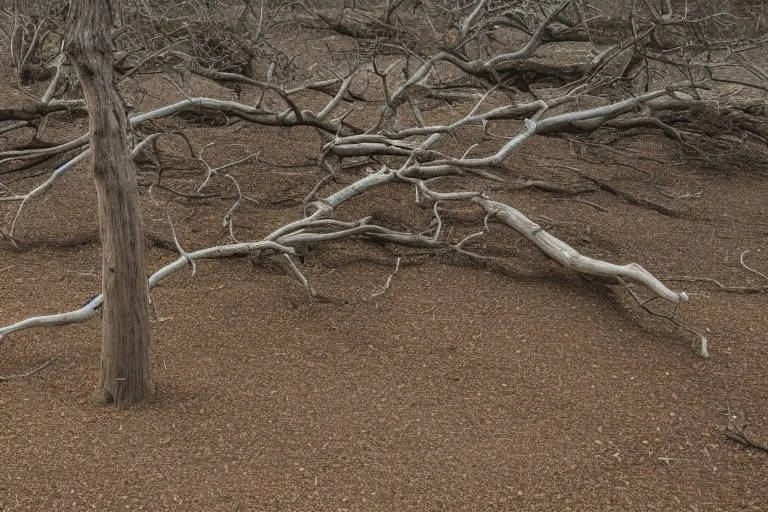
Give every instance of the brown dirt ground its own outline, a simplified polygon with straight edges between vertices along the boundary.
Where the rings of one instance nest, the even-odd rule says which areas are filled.
[[[200,262],[195,277],[187,270],[162,283],[153,293],[162,321],[153,321],[151,357],[155,394],[152,403],[124,411],[100,404],[96,390],[100,343],[99,322],[16,333],[0,344],[0,375],[23,372],[54,356],[56,363],[28,378],[0,383],[0,509],[5,510],[650,510],[765,510],[768,506],[768,455],[732,444],[723,434],[728,413],[745,415],[756,440],[768,441],[766,294],[729,294],[702,283],[672,283],[690,292],[693,301],[680,309],[678,318],[710,336],[710,360],[694,356],[687,333],[640,313],[623,291],[585,282],[563,271],[497,225],[487,239],[471,248],[504,257],[506,264],[483,264],[453,256],[407,256],[385,294],[377,295],[404,251],[351,241],[317,248],[306,257],[305,272],[326,300],[310,300],[280,267],[238,259]],[[734,285],[757,286],[761,282],[737,263],[744,249],[751,266],[768,271],[768,179],[748,158],[736,157],[717,170],[681,156],[677,146],[653,134],[616,142],[619,153],[584,145],[589,164],[573,156],[574,147],[559,139],[533,140],[511,162],[512,185],[490,187],[492,197],[510,202],[586,254],[618,262],[637,261],[659,276],[700,275]],[[91,180],[82,167],[26,209],[17,228],[23,251],[0,243],[0,322],[5,324],[36,314],[71,310],[98,291],[100,262]],[[299,163],[317,155],[318,140],[312,131],[232,127],[215,130],[190,128],[194,140],[220,143],[208,153],[215,164],[262,149],[264,161],[232,171],[250,198],[237,213],[236,233],[241,240],[257,237],[302,214],[299,203],[319,177],[314,167],[279,168],[264,162]],[[154,241],[148,257],[153,270],[178,257],[157,240],[171,240],[163,209],[169,209],[186,250],[228,241],[220,222],[232,199],[189,201],[143,186],[146,227]],[[631,205],[604,191],[585,196],[610,211],[514,186],[524,177],[574,178],[551,164],[571,164],[683,213],[678,219]],[[413,191],[402,184],[356,200],[338,212],[345,219],[370,214],[394,227],[421,226],[430,215],[412,203]],[[166,182],[190,192],[203,175],[197,166],[186,172],[180,147],[170,140],[162,147],[177,156]],[[477,210],[446,207],[445,218],[462,230],[478,229],[483,218]],[[82,120],[49,126],[47,136],[64,138],[85,128]],[[654,185],[670,186],[673,192],[702,192],[700,198],[674,201],[660,194]],[[0,218],[7,228],[16,206],[3,205]],[[8,185],[26,191],[36,178]],[[145,169],[139,180],[149,184],[154,174]],[[3,101],[17,101],[5,85]],[[654,173],[652,179],[626,165]],[[339,178],[349,183],[357,169]],[[430,114],[451,116],[447,108]],[[224,179],[218,186],[231,195]]]

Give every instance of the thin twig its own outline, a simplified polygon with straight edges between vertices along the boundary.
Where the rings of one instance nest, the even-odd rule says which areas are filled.
[[[2,382],[24,378],[32,375],[44,369],[51,364],[56,361],[56,357],[52,357],[39,366],[25,373],[5,376],[0,376],[0,382]]]
[[[190,266],[192,275],[194,276],[196,272],[196,263],[193,259],[189,257],[189,253],[182,248],[179,241],[172,221],[169,213],[166,210],[166,214],[170,227],[171,227],[172,235],[176,248],[180,255],[186,259]]]
[[[149,303],[153,313],[156,321],[161,323],[172,319],[172,317],[165,317],[161,316],[157,307],[156,302],[151,292],[150,291],[149,298]]]
[[[708,340],[705,336],[693,329],[681,323],[674,318],[674,314],[671,315],[657,312],[648,307],[647,303],[657,298],[657,296],[647,300],[642,300],[636,293],[621,277],[617,277],[617,280],[623,285],[630,295],[642,309],[651,315],[666,319],[677,326],[699,337],[699,346],[696,352],[700,357],[707,358],[709,357],[708,350]],[[692,348],[696,349],[696,344],[694,341]]]
[[[302,202],[304,206],[317,199],[317,193],[328,183],[336,177],[333,173],[329,173],[319,180],[312,189],[305,197]]]
[[[222,196],[218,193],[187,193],[181,192],[167,185],[161,184],[154,182],[152,186],[160,189],[165,190],[180,197],[188,199],[199,200],[209,199]]]
[[[384,294],[390,287],[394,276],[399,270],[401,261],[401,257],[398,257],[396,263],[395,270],[389,275],[383,288],[378,292],[372,294],[372,297],[376,297]]]
[[[315,291],[307,279],[299,269],[292,259],[290,255],[284,254],[285,259],[287,262],[287,267],[290,272],[302,285],[310,296],[311,297],[315,297],[316,293]]]
[[[610,212],[609,209],[595,202],[576,197],[570,198],[556,198],[556,200],[565,201],[572,201],[589,206],[598,210],[602,212]]]
[[[239,206],[242,201],[242,194],[241,189],[237,181],[228,173],[224,175],[233,182],[237,190],[238,196],[236,201],[226,214],[223,221],[223,227],[229,227],[230,236],[233,241],[238,242],[238,241],[234,235],[233,228],[233,224],[234,220],[235,212]]]
[[[724,285],[716,279],[706,277],[688,276],[672,276],[670,277],[663,277],[662,280],[684,282],[702,282],[714,284],[721,290],[725,292],[736,293],[760,293],[768,291],[768,286],[760,287],[752,287],[730,286]]]
[[[747,426],[747,424],[743,417],[739,420],[738,416],[733,414],[729,410],[728,415],[728,423],[724,432],[725,436],[730,440],[749,448],[751,448],[768,453],[768,445],[757,442],[748,436],[745,431]]]
[[[750,250],[746,250],[741,253],[740,258],[740,262],[743,267],[747,270],[767,280],[768,280],[768,276],[748,266],[744,261],[744,257],[747,253],[751,252]]]

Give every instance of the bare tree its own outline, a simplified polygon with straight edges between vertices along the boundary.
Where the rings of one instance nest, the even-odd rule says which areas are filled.
[[[74,66],[83,89],[89,113],[89,141],[91,148],[91,167],[96,184],[102,249],[102,292],[103,296],[102,345],[100,384],[105,400],[123,407],[150,397],[149,353],[149,321],[148,290],[145,271],[144,234],[137,187],[136,170],[129,145],[129,127],[123,102],[116,88],[113,67],[114,63],[110,34],[112,24],[109,3],[101,0],[72,0],[68,16],[64,48],[66,56]]]
[[[222,2],[219,15],[237,19],[242,28],[225,37],[213,37],[221,27],[213,17],[193,30],[188,20],[211,7],[195,1],[165,8],[146,1],[124,4],[120,15],[124,28],[115,32],[117,62],[113,67],[109,35],[105,32],[85,42],[86,26],[67,34],[66,54],[78,72],[91,120],[91,146],[87,134],[46,148],[18,148],[0,152],[0,162],[15,173],[66,156],[43,181],[26,193],[0,193],[0,203],[20,203],[6,236],[14,244],[16,222],[27,204],[47,192],[59,177],[92,154],[99,188],[104,254],[104,292],[74,312],[34,317],[0,328],[0,337],[22,329],[86,321],[104,305],[105,354],[109,335],[107,325],[126,325],[146,316],[141,225],[137,204],[134,159],[142,159],[157,167],[156,179],[147,187],[190,200],[215,197],[216,191],[229,190],[236,198],[222,222],[233,242],[186,252],[171,226],[171,233],[180,257],[149,276],[149,287],[201,259],[241,255],[257,260],[277,257],[313,296],[316,292],[301,271],[301,256],[312,246],[351,237],[465,257],[477,261],[495,260],[473,245],[498,225],[515,231],[560,265],[581,275],[598,278],[623,289],[648,313],[664,317],[694,336],[695,352],[707,358],[707,339],[696,330],[681,324],[673,312],[690,298],[635,263],[618,264],[589,257],[555,236],[511,205],[495,199],[480,183],[521,182],[520,186],[571,198],[601,190],[668,216],[683,216],[685,211],[627,191],[576,167],[564,166],[573,179],[568,187],[542,176],[517,176],[507,163],[520,146],[533,137],[567,137],[577,144],[606,129],[620,138],[651,129],[675,141],[690,156],[712,163],[722,147],[741,148],[754,141],[764,144],[768,132],[761,98],[747,94],[738,97],[722,84],[748,91],[766,89],[764,73],[742,56],[767,42],[759,33],[747,38],[731,38],[733,15],[709,4],[691,12],[673,2],[565,1],[559,2],[423,1],[366,2]],[[317,169],[324,174],[306,194],[299,216],[258,240],[239,242],[234,219],[246,195],[228,170],[257,160],[257,151],[217,167],[210,164],[186,134],[162,125],[164,119],[183,114],[193,121],[207,115],[219,118],[221,126],[239,123],[288,128],[299,126],[314,128],[323,143]],[[328,64],[315,63],[300,84],[278,81],[277,73],[294,65],[267,40],[267,27],[291,22],[327,33],[341,34],[356,43],[355,54],[329,48]],[[431,212],[431,224],[405,232],[369,216],[343,221],[334,216],[342,204],[393,182],[411,186],[417,203]],[[124,119],[122,101],[114,89],[113,72],[124,82],[141,73],[162,73],[183,93],[183,99]],[[205,173],[193,192],[181,192],[166,185],[157,146],[162,138],[181,136]],[[58,111],[78,109],[80,99],[57,96],[58,71],[38,106],[1,112],[9,131],[31,127]],[[250,102],[191,96],[184,89],[184,79],[193,75],[253,91],[257,99]],[[147,395],[149,374],[128,383],[124,369],[103,370],[101,382],[113,400],[131,402]],[[146,323],[118,341],[117,357],[108,363],[136,356],[131,368],[146,365]],[[471,205],[478,213],[475,232],[457,234],[448,228],[441,212],[455,204]],[[71,7],[69,28],[88,22],[105,31],[109,24],[107,8],[86,11],[87,0],[80,0]],[[425,119],[429,107],[449,102],[466,104],[466,113],[440,125]],[[578,48],[579,59],[549,61],[538,56],[545,47]],[[362,127],[351,120],[357,106],[380,105],[372,122]],[[272,62],[261,71],[238,69],[258,54]],[[130,19],[145,19],[152,38],[145,38]],[[351,184],[338,178],[347,169],[360,169]],[[670,304],[671,315],[650,308],[650,301]],[[86,58],[97,43],[104,60]],[[113,211],[110,199],[116,191],[123,206]],[[128,244],[136,250],[108,256]],[[418,13],[419,26],[403,22]],[[130,148],[128,125],[138,138]],[[472,134],[470,140],[455,138],[459,132]],[[112,308],[123,300],[133,309]],[[499,135],[495,129],[502,124],[509,135]],[[111,273],[121,264],[126,274]]]

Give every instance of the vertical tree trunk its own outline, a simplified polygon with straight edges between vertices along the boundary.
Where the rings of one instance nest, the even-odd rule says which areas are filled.
[[[65,53],[74,66],[83,88],[89,111],[90,136],[93,175],[96,183],[102,251],[103,331],[100,383],[106,401],[122,406],[147,399],[150,393],[149,360],[148,289],[145,266],[143,229],[136,178],[136,169],[131,157],[128,142],[129,127],[123,102],[116,88],[110,32],[112,24],[108,0],[71,0],[65,39]]]

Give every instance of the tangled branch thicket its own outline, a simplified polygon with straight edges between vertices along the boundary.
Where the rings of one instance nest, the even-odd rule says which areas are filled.
[[[661,299],[675,306],[688,300],[687,293],[673,290],[638,264],[618,265],[583,255],[511,206],[492,199],[482,183],[509,182],[517,177],[508,162],[521,145],[533,137],[567,137],[576,142],[610,144],[596,136],[610,132],[612,140],[650,131],[674,140],[689,158],[719,166],[727,155],[750,151],[754,161],[767,162],[764,90],[768,90],[768,76],[752,58],[768,41],[760,2],[571,0],[542,2],[479,0],[297,1],[251,0],[161,2],[136,0],[116,3],[113,38],[117,73],[129,104],[139,103],[137,79],[159,74],[177,86],[185,98],[158,108],[131,114],[135,159],[158,170],[148,192],[161,188],[189,200],[215,197],[217,188],[236,186],[236,200],[223,221],[233,243],[186,252],[173,234],[180,257],[150,276],[150,286],[200,259],[237,255],[288,259],[290,271],[314,294],[298,260],[306,247],[351,238],[459,254],[478,260],[488,260],[473,244],[497,223],[517,232],[558,263],[578,273],[624,285],[646,311],[648,300]],[[0,2],[2,28],[18,78],[18,86],[31,101],[0,111],[0,135],[15,145],[0,149],[0,178],[43,170],[47,176],[22,193],[0,186],[0,205],[17,209],[12,224],[2,229],[7,243],[16,243],[16,226],[25,206],[45,193],[89,155],[87,133],[62,144],[46,144],[37,137],[57,115],[80,116],[86,111],[74,74],[59,50],[67,2],[52,0]],[[205,118],[222,127],[238,123],[274,127],[311,127],[319,134],[321,179],[309,190],[295,220],[277,227],[261,240],[238,241],[232,220],[247,193],[226,170],[258,159],[258,147],[222,166],[211,167],[193,140],[164,121],[180,115],[190,123]],[[351,221],[335,218],[336,209],[352,198],[371,195],[388,182],[410,184],[418,204],[433,211],[431,226],[409,232],[366,216]],[[206,174],[194,193],[182,193],[162,181],[174,171],[158,158],[160,144],[169,137],[183,137],[192,157],[205,164]],[[582,188],[567,189],[540,176],[528,176],[524,185],[572,197],[599,188],[669,216],[685,213],[633,195],[578,171]],[[280,44],[279,33],[288,29],[335,37],[324,59],[300,70],[296,50]],[[31,318],[0,328],[0,337],[25,328],[82,322],[98,314],[102,296],[97,296],[77,311]],[[192,75],[218,82],[255,101],[238,101],[188,95],[184,85]],[[477,231],[458,235],[449,228],[441,213],[455,205],[471,205],[478,213]],[[455,119],[439,125],[427,120],[429,110],[444,104],[457,105]],[[707,339],[669,314],[664,317],[694,334],[697,353],[707,357]],[[354,181],[343,185],[337,177],[352,168],[361,170]],[[356,110],[378,108],[372,122],[363,124]],[[638,283],[649,297],[640,298]]]

